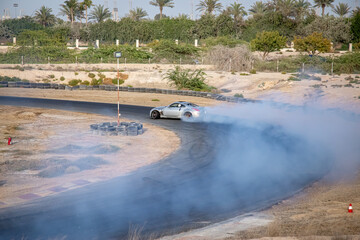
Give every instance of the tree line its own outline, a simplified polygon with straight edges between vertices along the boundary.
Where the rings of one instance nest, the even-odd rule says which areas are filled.
[[[21,19],[10,19],[2,21],[0,25],[0,38],[9,39],[13,36],[17,36],[24,30],[41,30],[49,33],[56,32],[61,32],[67,41],[77,39],[88,42],[98,39],[104,42],[114,42],[117,38],[122,43],[133,43],[137,39],[147,43],[159,39],[176,39],[186,42],[192,42],[196,39],[202,40],[206,38],[227,36],[231,38],[243,40],[249,42],[256,37],[257,32],[268,31],[277,31],[281,35],[291,39],[296,36],[304,37],[316,32],[321,33],[333,42],[338,43],[360,42],[360,8],[352,9],[345,3],[339,3],[336,7],[332,5],[335,0],[313,0],[313,4],[306,0],[278,0],[256,1],[247,12],[241,3],[236,2],[224,7],[219,0],[203,0],[197,5],[197,9],[201,14],[201,18],[194,20],[184,14],[171,18],[166,16],[163,12],[166,7],[175,7],[174,0],[153,0],[148,3],[159,8],[159,14],[155,16],[155,20],[150,20],[146,11],[141,8],[131,9],[127,15],[118,20],[112,19],[110,10],[102,5],[94,6],[91,0],[84,0],[80,2],[76,0],[68,0],[60,5],[60,15],[66,16],[68,21],[64,21],[53,14],[52,9],[44,6],[37,10],[34,17],[25,17]],[[330,7],[336,16],[325,14],[325,9]],[[321,8],[322,12],[320,17],[316,13],[315,8]]]

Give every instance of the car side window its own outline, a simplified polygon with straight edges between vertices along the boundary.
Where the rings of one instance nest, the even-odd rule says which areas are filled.
[[[174,103],[172,104],[168,107],[175,108],[173,107],[178,107],[179,104],[178,103]]]
[[[185,105],[181,104],[181,108],[185,108]]]

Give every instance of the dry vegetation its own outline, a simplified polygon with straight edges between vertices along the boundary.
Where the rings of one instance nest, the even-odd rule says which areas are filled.
[[[250,71],[254,60],[255,59],[251,51],[247,46],[243,45],[238,46],[233,48],[229,48],[224,46],[219,45],[211,49],[208,53],[206,58],[208,62],[212,65],[216,66],[217,70],[228,71]]]

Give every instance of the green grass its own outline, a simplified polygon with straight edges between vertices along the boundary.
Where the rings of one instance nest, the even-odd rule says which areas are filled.
[[[157,102],[161,100],[158,99],[152,99],[152,101]]]
[[[244,98],[243,94],[236,93],[234,96],[235,97],[240,98]]]

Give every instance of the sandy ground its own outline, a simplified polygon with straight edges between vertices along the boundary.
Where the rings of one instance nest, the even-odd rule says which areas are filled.
[[[189,65],[182,67],[189,68],[204,68],[207,75],[207,83],[212,86],[216,87],[221,94],[228,96],[233,96],[236,94],[242,94],[245,98],[271,100],[279,102],[284,102],[298,105],[309,104],[314,104],[321,105],[328,108],[341,108],[351,111],[360,112],[360,75],[348,75],[334,76],[317,74],[311,75],[320,79],[316,80],[288,81],[294,75],[290,74],[260,72],[256,74],[238,73],[233,73],[222,71],[214,71],[211,66],[205,65],[197,66]],[[100,73],[109,78],[116,78],[115,65],[110,64],[84,65],[69,64],[55,65],[43,64],[45,65],[25,65],[24,72],[13,68],[17,65],[0,65],[0,75],[19,78],[39,82],[61,83],[65,84],[72,79],[80,79],[84,81],[90,81],[89,72],[97,75]],[[164,88],[165,89],[174,89],[163,77],[167,70],[173,68],[173,65],[163,65],[129,64],[123,74],[128,77],[123,86]],[[123,104],[141,104],[140,101],[147,103],[149,99],[160,100],[160,102],[147,104],[151,106],[167,104],[172,101],[183,100],[195,101],[201,105],[211,105],[213,101],[205,100],[198,98],[181,97],[181,99],[177,96],[166,96],[159,94],[129,94],[122,91],[121,95]],[[105,93],[110,98],[105,101],[111,102],[115,93]],[[81,93],[88,96],[87,102],[93,94],[90,90],[90,93]],[[77,93],[66,93],[65,95],[72,98]],[[349,77],[358,82],[350,83]],[[61,76],[65,77],[65,81],[60,81]],[[50,78],[53,74],[54,78]],[[46,94],[48,98],[50,94]]]
[[[123,136],[100,136],[90,131],[90,124],[103,122],[114,121],[114,119],[94,114],[77,113],[64,111],[19,107],[0,106],[0,173],[0,207],[6,207],[32,199],[49,195],[95,182],[127,174],[141,167],[158,161],[167,156],[177,149],[180,144],[180,140],[173,132],[147,124],[144,125],[145,130],[144,134],[135,137]],[[7,139],[10,135],[13,139],[13,145],[7,146]]]

